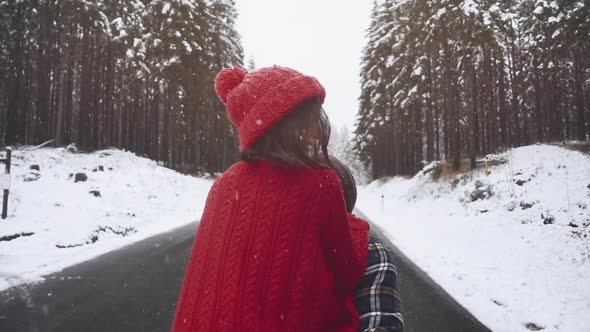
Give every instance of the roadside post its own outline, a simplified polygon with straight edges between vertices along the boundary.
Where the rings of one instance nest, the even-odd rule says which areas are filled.
[[[4,159],[0,159],[0,163],[5,163],[5,172],[0,174],[0,187],[3,191],[2,210],[1,216],[3,220],[7,218],[8,200],[9,193],[10,187],[10,175],[11,157],[12,151],[9,146],[6,150],[6,155]]]

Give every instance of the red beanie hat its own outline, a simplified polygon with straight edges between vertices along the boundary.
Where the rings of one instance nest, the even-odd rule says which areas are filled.
[[[322,85],[314,78],[285,67],[273,66],[274,67],[263,68],[249,73],[240,67],[226,68],[220,71],[215,80],[215,86],[217,94],[226,107],[229,119],[239,130],[240,149],[241,153],[252,146],[264,133],[289,112],[308,99],[316,97],[319,103],[323,104],[325,97],[325,91]]]

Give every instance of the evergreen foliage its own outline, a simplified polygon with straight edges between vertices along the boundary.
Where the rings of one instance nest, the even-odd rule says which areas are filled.
[[[232,0],[120,0],[76,0],[68,1],[46,0],[0,0],[0,145],[37,144],[54,138],[59,146],[74,142],[83,150],[93,150],[112,146],[127,149],[163,162],[167,166],[186,172],[220,172],[238,158],[236,134],[215,94],[213,83],[216,73],[223,67],[243,64],[243,53],[239,36],[235,29],[236,12]]]
[[[368,42],[364,51],[361,74],[361,93],[355,135],[356,149],[372,168],[372,177],[402,174],[410,175],[422,168],[425,162],[443,159],[450,161],[457,170],[463,159],[469,158],[474,166],[476,156],[493,152],[512,146],[569,139],[588,140],[590,134],[590,9],[584,0],[508,0],[504,1],[444,0],[382,0],[375,2],[367,34]]]

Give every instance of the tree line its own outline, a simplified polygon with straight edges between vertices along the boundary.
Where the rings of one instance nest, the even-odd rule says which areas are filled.
[[[233,0],[120,0],[74,0],[70,1],[48,0],[2,0],[0,4],[0,145],[37,144],[53,139],[58,146],[75,142],[80,149],[88,151],[108,147],[123,148],[162,162],[167,166],[186,172],[215,172],[223,170],[238,157],[236,136],[214,91],[213,83],[216,73],[223,67],[243,64],[243,53],[239,36],[234,25],[236,14]]]
[[[361,77],[362,86],[355,135],[355,149],[372,167],[372,177],[402,174],[411,175],[421,169],[426,161],[447,160],[457,170],[464,159],[470,159],[473,167],[478,156],[513,146],[574,139],[584,141],[590,137],[590,8],[584,0],[518,0],[489,1],[457,0],[427,0],[405,1],[381,0],[374,3],[367,35],[368,41],[363,54]]]

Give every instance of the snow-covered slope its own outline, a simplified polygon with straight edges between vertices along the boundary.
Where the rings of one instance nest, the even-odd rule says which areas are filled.
[[[62,148],[44,148],[30,151],[23,149],[13,151],[12,184],[9,202],[9,217],[5,220],[0,219],[0,290],[26,282],[41,280],[42,276],[158,233],[169,230],[200,218],[211,181],[183,175],[158,165],[154,161],[136,156],[132,153],[113,149],[100,151],[91,154],[71,153]],[[85,173],[88,177],[86,182],[75,182],[76,173]],[[30,169],[32,165],[39,165],[39,171]]]
[[[411,179],[394,178],[386,182],[376,181],[359,191],[359,209],[384,229],[393,242],[471,312],[494,331],[579,331],[590,331],[590,156],[552,145],[534,145],[513,149],[492,159],[506,159],[507,163],[491,167],[489,176],[482,170],[446,179],[432,180],[432,172],[423,171]]]

